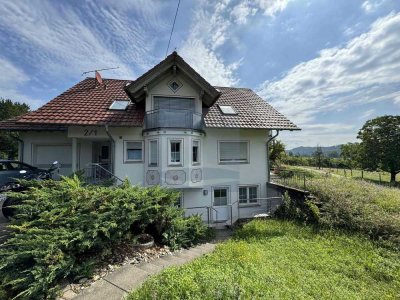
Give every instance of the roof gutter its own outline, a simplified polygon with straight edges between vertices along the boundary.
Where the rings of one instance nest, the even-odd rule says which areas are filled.
[[[279,134],[279,130],[276,130],[276,134],[272,136],[270,136],[267,140],[266,146],[267,156],[267,182],[270,182],[270,167],[269,150],[269,143],[276,138]]]
[[[115,162],[115,141],[111,134],[110,134],[108,125],[105,125],[105,129],[107,136],[108,136],[111,143],[111,170],[112,174],[115,174],[115,168],[114,170]]]

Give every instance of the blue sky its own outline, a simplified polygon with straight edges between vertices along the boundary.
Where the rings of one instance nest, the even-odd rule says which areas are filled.
[[[281,138],[289,148],[300,146],[331,145],[355,141],[358,130],[366,120],[383,114],[400,114],[400,0],[310,0],[196,1],[182,0],[169,53],[175,49],[200,73],[214,85],[250,87],[302,128],[301,132],[282,133]],[[115,1],[97,0],[46,1],[42,0],[16,1],[0,0],[0,97],[27,102],[34,110],[81,80],[83,71],[119,66],[117,70],[102,72],[103,77],[112,78],[134,79],[164,58],[177,1],[123,0]]]

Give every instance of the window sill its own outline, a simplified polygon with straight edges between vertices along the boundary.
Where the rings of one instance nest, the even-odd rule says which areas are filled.
[[[243,162],[221,162],[220,160],[219,164],[222,165],[226,165],[241,164],[249,164],[249,161]]]
[[[242,203],[244,204],[239,204],[239,208],[243,208],[254,207],[258,207],[262,205],[259,203],[252,203],[246,204]]]
[[[183,164],[168,164],[168,167],[183,167]]]
[[[138,160],[126,160],[125,159],[124,164],[137,163],[142,163],[145,161],[141,160],[140,161]]]

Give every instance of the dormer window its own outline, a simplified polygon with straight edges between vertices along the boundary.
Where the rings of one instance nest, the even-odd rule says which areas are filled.
[[[126,110],[126,109],[130,103],[130,101],[129,100],[119,99],[120,100],[116,100],[110,105],[109,110]]]
[[[237,115],[237,113],[232,106],[228,105],[218,105],[221,111],[224,115]]]

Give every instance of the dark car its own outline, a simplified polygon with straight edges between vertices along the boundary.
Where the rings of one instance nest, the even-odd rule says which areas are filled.
[[[18,179],[37,180],[43,180],[52,178],[52,173],[60,168],[58,162],[54,162],[48,170],[41,169],[34,167],[22,162],[10,160],[0,160],[0,221],[7,219],[13,216],[15,212],[14,213],[13,205],[18,204],[17,200],[7,196],[5,192],[11,191],[18,192],[23,191],[24,187],[18,184]]]
[[[0,190],[9,190],[12,186],[16,184],[16,179],[47,179],[51,178],[51,174],[57,167],[57,162],[53,163],[50,169],[46,170],[35,167],[22,162],[10,160],[0,160]]]

